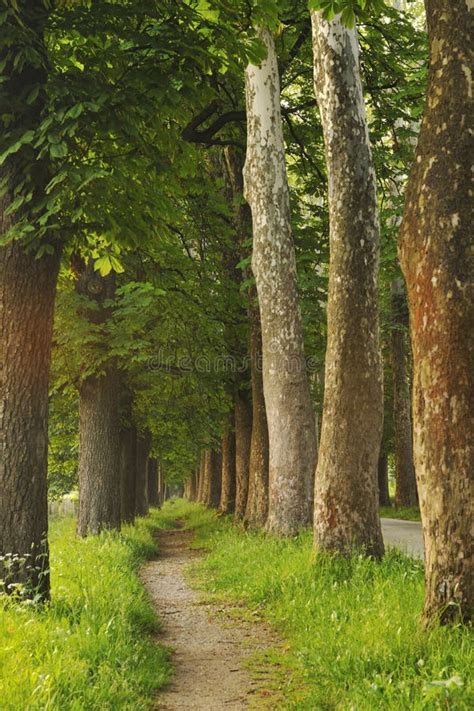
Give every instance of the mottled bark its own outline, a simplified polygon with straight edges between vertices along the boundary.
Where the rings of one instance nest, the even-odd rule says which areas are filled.
[[[221,496],[219,506],[219,511],[226,514],[235,512],[236,480],[236,450],[235,427],[235,416],[233,411],[229,418],[228,427],[222,438],[222,477]]]
[[[8,573],[0,564],[0,578],[5,580],[7,593],[15,589],[7,586],[20,583],[26,586],[25,594],[49,596],[49,566],[47,536],[47,452],[48,388],[54,302],[60,252],[37,259],[33,253],[27,254],[16,241],[0,248],[0,317],[1,339],[0,404],[0,555],[27,557],[25,564],[18,567],[13,565]],[[9,227],[2,212],[0,216],[0,233]]]
[[[236,518],[243,518],[246,509],[248,492],[249,480],[250,451],[252,427],[252,409],[248,394],[243,391],[237,394],[235,400],[235,448],[236,458],[235,462],[236,478],[235,511]]]
[[[391,504],[389,492],[388,469],[388,457],[385,451],[381,451],[379,455],[378,466],[378,481],[379,503],[380,506],[389,507]]]
[[[417,506],[418,501],[413,458],[412,433],[410,391],[410,380],[408,364],[407,339],[408,314],[404,287],[401,279],[397,279],[392,284],[391,362],[392,366],[393,394],[394,451],[395,465],[395,480],[396,484],[395,499],[396,506],[407,507]]]
[[[135,512],[137,516],[145,516],[149,513],[148,490],[148,460],[151,443],[151,437],[149,432],[142,432],[137,435],[136,458],[136,491]]]
[[[471,1],[425,0],[430,51],[427,101],[414,165],[408,183],[405,207],[400,233],[400,257],[407,285],[414,369],[413,382],[414,456],[424,535],[426,588],[424,617],[427,623],[472,620],[474,604],[474,567],[472,517],[474,454],[472,435],[474,428],[474,279],[472,236],[473,213],[471,164],[472,160],[474,41],[474,9]]]
[[[79,481],[79,508],[77,530],[79,536],[95,535],[106,529],[120,528],[120,453],[117,374],[113,367],[109,367],[104,375],[85,379],[79,386],[79,463],[78,467]]]
[[[258,305],[256,301],[256,294],[253,294],[249,310],[251,326],[251,368],[252,390],[252,425],[249,466],[249,485],[245,518],[246,522],[253,527],[264,527],[268,514],[268,478],[269,456],[268,428],[263,388],[262,363],[262,345],[260,315]]]
[[[136,481],[136,448],[137,434],[135,426],[128,426],[120,430],[120,481],[121,503],[121,521],[127,523],[133,523],[135,515]]]
[[[247,150],[245,169],[245,194],[252,210],[253,240],[252,270],[255,276],[260,309],[262,333],[263,379],[269,436],[269,512],[266,529],[279,535],[292,535],[311,521],[313,479],[316,450],[315,426],[304,354],[302,324],[297,291],[296,265],[290,218],[290,210],[280,106],[280,89],[277,60],[273,38],[269,31],[261,30],[260,35],[267,49],[267,57],[259,67],[249,64],[246,70]]]
[[[382,371],[379,349],[378,292],[379,233],[375,181],[359,68],[357,30],[344,27],[337,18],[327,22],[319,12],[312,12],[312,21],[316,95],[323,127],[329,183],[330,239],[330,261],[328,307],[328,339],[325,367],[325,389],[321,436],[316,474],[314,522],[315,543],[317,547],[336,550],[348,554],[355,547],[363,547],[368,554],[379,557],[384,553],[378,509],[377,470],[383,418]]]
[[[149,506],[156,507],[160,505],[158,487],[158,463],[156,459],[150,458],[147,465],[147,476],[148,496],[148,500]]]

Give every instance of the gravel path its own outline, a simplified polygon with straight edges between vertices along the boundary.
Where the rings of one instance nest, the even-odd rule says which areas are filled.
[[[232,609],[202,601],[201,595],[189,586],[183,571],[201,552],[189,549],[190,533],[179,529],[159,532],[159,557],[147,564],[142,573],[142,579],[153,601],[163,627],[158,638],[159,642],[173,649],[174,674],[171,683],[158,695],[158,708],[164,711],[186,710],[214,711],[246,709],[258,702],[258,708],[275,708],[271,703],[272,693],[261,685],[265,682],[265,673],[261,674],[259,683],[252,679],[246,665],[246,660],[256,652],[276,644],[268,628],[262,622],[248,623],[232,615]]]

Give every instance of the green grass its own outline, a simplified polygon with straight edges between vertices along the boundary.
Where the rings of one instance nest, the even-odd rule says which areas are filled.
[[[0,707],[3,711],[48,710],[75,711],[145,709],[152,706],[154,693],[169,677],[167,653],[153,641],[151,635],[156,629],[156,618],[137,575],[137,568],[157,550],[152,535],[152,528],[163,525],[154,512],[149,520],[140,520],[136,527],[127,526],[120,535],[110,533],[80,541],[74,535],[74,519],[55,520],[51,527],[52,603],[42,610],[25,603],[14,604],[4,599],[0,606]]]
[[[398,508],[394,506],[392,507],[380,507],[380,516],[382,517],[405,520],[416,521],[421,521],[421,517],[419,508],[413,507],[402,507]]]
[[[210,554],[198,563],[193,575],[198,585],[217,598],[243,602],[252,615],[262,616],[273,624],[283,639],[285,646],[274,661],[278,664],[282,700],[275,708],[314,711],[376,711],[389,709],[394,711],[471,710],[474,706],[474,693],[470,677],[474,664],[472,632],[461,627],[423,632],[419,624],[423,598],[423,572],[421,563],[396,552],[390,552],[382,562],[378,563],[356,556],[349,561],[313,554],[310,532],[305,532],[295,539],[280,540],[232,526],[229,520],[199,506],[179,501],[166,505],[159,519],[168,526],[176,518],[185,519],[187,527],[196,530],[195,545],[207,547]]]

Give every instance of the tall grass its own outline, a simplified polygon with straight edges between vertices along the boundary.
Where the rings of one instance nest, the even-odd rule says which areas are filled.
[[[400,711],[469,710],[474,709],[474,695],[471,677],[474,661],[472,632],[461,627],[438,629],[426,634],[418,624],[423,600],[423,571],[421,563],[397,552],[390,552],[380,564],[357,556],[349,560],[314,554],[310,532],[304,532],[295,539],[281,540],[259,533],[247,532],[197,505],[178,503],[166,507],[162,516],[168,520],[172,516],[184,518],[188,527],[196,530],[195,545],[208,547],[209,555],[198,564],[197,573],[201,587],[218,596],[244,601],[248,608],[271,621],[287,642],[286,653],[279,661],[285,673],[280,681],[284,685],[280,709],[365,711],[392,710]]]
[[[140,521],[136,527],[126,526],[121,534],[106,533],[86,540],[78,540],[74,534],[74,521],[70,519],[53,521],[51,530],[52,603],[43,609],[24,603],[16,603],[3,599],[0,603],[0,706],[2,711],[47,710],[61,711],[146,709],[151,706],[155,689],[168,679],[169,669],[165,651],[155,644],[151,636],[156,629],[156,618],[137,575],[139,565],[156,551],[151,529],[160,524],[154,514],[149,521]]]

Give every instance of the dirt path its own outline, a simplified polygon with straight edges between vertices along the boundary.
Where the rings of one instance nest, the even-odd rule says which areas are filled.
[[[168,711],[187,709],[209,711],[246,709],[258,703],[258,708],[277,708],[271,704],[268,689],[261,689],[246,668],[246,660],[255,652],[275,645],[270,633],[262,623],[251,624],[232,617],[232,609],[202,601],[201,596],[188,585],[184,575],[185,567],[202,553],[188,548],[191,538],[189,531],[177,530],[159,532],[159,557],[145,566],[142,579],[155,605],[163,626],[158,641],[174,649],[172,658],[175,669],[171,684],[158,695],[158,708]]]

